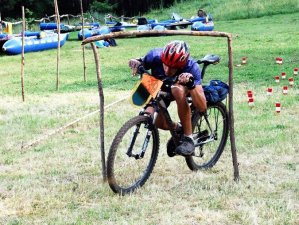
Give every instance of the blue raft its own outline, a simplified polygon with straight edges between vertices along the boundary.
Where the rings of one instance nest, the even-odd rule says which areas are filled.
[[[44,50],[53,49],[57,48],[58,44],[58,34],[54,33],[50,33],[52,34],[47,34],[46,37],[40,38],[36,36],[25,37],[24,40],[24,51],[25,53],[30,52],[42,51]],[[9,40],[5,42],[2,48],[3,52],[4,52],[9,55],[12,55],[21,54],[22,50],[22,38],[20,37],[16,37],[14,38]],[[60,34],[60,47],[62,47],[65,43],[68,37],[68,33],[64,33],[66,34]]]
[[[196,21],[198,22],[194,22],[191,27],[191,30],[196,31],[212,31],[214,29],[214,25],[213,21],[211,21],[204,23],[206,22]]]
[[[100,35],[107,34],[111,32],[125,31],[125,28],[121,26],[115,26],[111,27],[105,26],[103,26],[99,28],[94,28],[90,29],[84,28],[84,37],[87,38],[94,36]],[[79,40],[83,40],[82,29],[78,32],[78,38]]]
[[[0,47],[2,50],[2,47],[6,41],[7,41],[12,38],[14,37],[12,35],[4,34],[0,34]]]
[[[40,29],[41,31],[48,30],[52,30],[57,29],[57,24],[55,23],[40,23]],[[60,24],[60,28],[61,28],[65,25],[63,24],[64,23]]]

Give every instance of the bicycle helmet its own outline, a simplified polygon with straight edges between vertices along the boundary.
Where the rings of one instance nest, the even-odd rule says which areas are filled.
[[[189,56],[189,48],[185,42],[183,41],[172,41],[165,46],[161,54],[161,59],[164,64],[170,67],[174,68],[179,69],[183,68],[186,64],[188,60]]]

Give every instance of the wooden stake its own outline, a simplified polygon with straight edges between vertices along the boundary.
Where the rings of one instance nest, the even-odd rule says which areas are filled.
[[[59,72],[60,67],[59,69],[60,59],[60,19],[58,5],[57,0],[54,0],[55,8],[56,19],[57,27],[58,40],[57,47],[57,66],[56,83],[56,88],[57,92],[59,88],[59,74],[60,70]]]
[[[99,100],[100,114],[100,147],[102,166],[102,173],[104,183],[107,180],[106,171],[105,155],[104,142],[104,95],[103,90],[101,73],[100,64],[100,59],[98,55],[97,49],[94,43],[91,43],[91,44],[93,51],[96,64],[96,70],[98,85]]]
[[[236,146],[235,141],[234,122],[233,100],[233,62],[232,43],[232,37],[230,34],[227,38],[228,42],[228,51],[229,63],[228,61],[229,69],[229,117],[229,124],[230,136],[231,146],[232,158],[234,170],[234,179],[237,183],[240,179],[238,165],[239,167],[239,164],[237,159]]]
[[[82,0],[80,0],[81,10],[81,14],[82,30],[82,37],[83,41],[85,39],[84,28],[84,20],[83,7]],[[86,81],[86,70],[85,55],[85,46],[82,46],[83,60],[83,66],[84,73],[83,75],[85,83]]]
[[[21,82],[22,98],[23,102],[25,101],[25,97],[24,84],[24,46],[25,30],[25,15],[24,6],[22,6],[22,46],[21,63]]]
[[[1,12],[0,13],[0,34],[2,34],[2,25]]]
[[[86,39],[82,41],[82,45],[90,43],[95,47],[92,42],[105,39],[112,38],[125,38],[132,37],[130,38],[143,37],[161,36],[170,35],[179,35],[198,36],[221,37],[226,37],[228,45],[228,56],[229,60],[228,64],[229,68],[229,82],[230,88],[228,105],[229,103],[229,124],[231,147],[232,157],[234,172],[234,179],[236,182],[240,180],[238,165],[236,149],[234,128],[234,124],[233,101],[233,66],[232,43],[232,36],[230,33],[213,31],[206,31],[202,32],[198,31],[174,30],[166,30],[162,31],[154,30],[148,31],[138,31],[120,32],[116,32],[103,35],[94,36]],[[96,63],[96,64],[100,63],[96,59]],[[94,50],[94,55],[96,52]],[[97,69],[99,66],[97,64]]]

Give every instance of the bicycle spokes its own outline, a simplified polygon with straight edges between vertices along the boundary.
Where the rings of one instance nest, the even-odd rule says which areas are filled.
[[[220,156],[225,146],[228,134],[228,127],[227,114],[225,106],[223,103],[218,103],[208,107],[206,114],[197,116],[193,118],[194,120],[192,123],[194,127],[193,131],[193,135],[195,142],[195,151],[194,156],[185,159],[190,169],[195,170],[203,168],[210,168],[216,163]]]

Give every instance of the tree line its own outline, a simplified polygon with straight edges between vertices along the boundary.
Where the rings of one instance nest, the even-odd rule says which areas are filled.
[[[103,14],[108,13],[118,16],[122,15],[128,17],[138,16],[143,14],[147,12],[152,9],[162,8],[171,6],[171,5],[178,0],[82,0],[83,9],[85,13],[86,12],[94,13],[94,12]],[[45,16],[54,14],[54,0],[25,0],[27,1],[19,0],[0,0],[0,11],[2,19],[5,18],[12,18],[14,19],[21,18],[21,7],[24,6],[27,10],[31,12],[31,16],[37,18],[41,18]],[[58,0],[59,10],[60,14],[71,14],[76,15],[81,13],[80,7],[81,3],[81,0],[74,0],[62,1]]]

